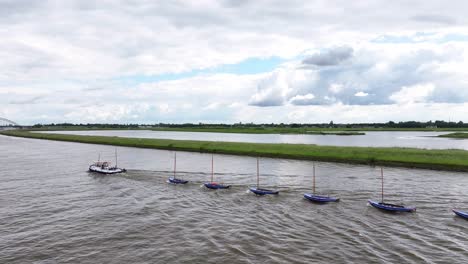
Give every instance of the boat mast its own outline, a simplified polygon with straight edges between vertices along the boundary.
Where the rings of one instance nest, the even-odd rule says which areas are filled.
[[[315,164],[313,164],[313,193],[314,195],[316,191],[315,180]]]
[[[174,175],[173,177],[175,180],[176,176],[176,153],[174,153]]]
[[[211,182],[213,182],[214,174],[214,155],[212,154],[211,166],[212,170],[211,177]]]
[[[117,169],[117,149],[115,149],[115,166]]]
[[[257,190],[259,187],[259,159],[257,156]]]
[[[100,162],[100,158],[101,154],[100,152],[98,155],[98,162]]]
[[[382,181],[381,188],[381,201],[383,204],[384,200],[384,180],[383,173],[383,169],[381,166],[381,177]]]

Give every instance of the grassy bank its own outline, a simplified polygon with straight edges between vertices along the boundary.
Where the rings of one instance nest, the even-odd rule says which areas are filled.
[[[380,148],[358,147],[346,147],[324,146],[297,144],[271,144],[249,143],[221,142],[177,140],[155,139],[125,138],[116,137],[94,136],[65,135],[61,134],[32,133],[25,131],[5,131],[0,133],[11,136],[53,140],[134,147],[201,152],[217,153],[239,155],[271,157],[348,163],[378,165],[395,166],[460,171],[468,171],[468,151],[458,150],[430,150],[406,148]]]
[[[332,129],[302,128],[264,128],[256,127],[254,128],[152,128],[151,131],[165,131],[188,132],[204,132],[227,133],[234,133],[257,134],[299,134],[322,135],[340,135],[344,136],[355,135],[365,135],[365,132],[353,131],[349,130],[345,131],[336,129]]]
[[[389,131],[424,131],[428,132],[443,131],[468,131],[466,128],[431,128],[347,128],[341,127],[337,128],[305,127],[293,128],[295,127],[231,127],[233,128],[221,127],[217,128],[217,127],[204,128],[190,127],[179,128],[171,127],[154,127],[150,130],[157,131],[169,131],[192,132],[207,132],[230,133],[264,134],[315,134],[338,135],[365,135],[365,131],[374,131],[378,132]]]
[[[348,136],[361,135],[365,135],[365,133],[364,132],[346,131],[339,131],[335,132],[331,131],[306,131],[305,135],[306,134],[317,135],[331,135]]]
[[[468,139],[468,133],[463,133],[457,132],[459,133],[453,133],[441,135],[437,136],[440,137],[452,138],[461,139]]]
[[[164,131],[189,132],[205,132],[228,133],[264,134],[300,134],[323,135],[338,135],[342,136],[365,135],[365,133],[363,132],[349,130],[307,128],[261,128],[257,127],[247,128],[219,128],[215,127],[211,128],[174,128],[164,127],[142,128],[97,128],[87,127],[73,126],[71,127],[55,127],[37,128],[27,129],[31,131],[75,131],[98,130],[141,130]]]

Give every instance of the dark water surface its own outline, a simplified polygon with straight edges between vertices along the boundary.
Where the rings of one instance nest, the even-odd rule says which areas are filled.
[[[405,147],[435,149],[463,149],[468,150],[468,140],[437,137],[438,135],[450,133],[446,132],[392,131],[390,132],[386,131],[372,132],[367,131],[365,135],[346,136],[332,135],[276,134],[253,134],[231,133],[193,132],[159,131],[141,130],[99,130],[95,131],[49,131],[40,133],[54,133],[65,134],[88,135],[109,136],[143,138],[151,138],[185,140],[219,141],[234,142],[265,143],[315,144],[319,145],[340,146],[382,147]]]
[[[379,168],[329,163],[317,163],[317,183],[319,192],[341,197],[342,201],[334,204],[318,205],[302,199],[303,192],[310,191],[312,162],[261,158],[261,184],[282,190],[277,197],[257,197],[247,192],[248,185],[255,183],[256,159],[224,155],[215,155],[215,180],[234,185],[230,190],[211,191],[201,187],[203,182],[209,180],[211,155],[207,154],[178,152],[179,176],[193,182],[185,186],[168,185],[165,178],[172,173],[172,152],[146,149],[118,148],[120,165],[130,170],[125,174],[102,176],[86,172],[88,166],[101,151],[101,157],[113,160],[114,147],[107,146],[28,139],[0,136],[0,263],[425,263],[465,263],[468,259],[468,221],[455,217],[450,210],[454,207],[468,210],[468,174],[464,173],[385,168],[387,201],[402,202],[419,207],[415,214],[390,214],[379,211],[366,205],[367,198],[380,198]]]

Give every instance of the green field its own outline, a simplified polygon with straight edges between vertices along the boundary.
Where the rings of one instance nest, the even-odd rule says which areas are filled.
[[[190,132],[205,132],[228,133],[234,133],[257,134],[303,134],[336,135],[366,135],[362,132],[348,130],[348,131],[329,129],[325,129],[303,128],[153,128],[150,130],[157,131],[167,131]]]
[[[468,171],[468,151],[460,150],[431,150],[407,148],[384,148],[323,146],[299,144],[271,144],[249,143],[221,142],[177,140],[128,138],[97,136],[89,136],[54,134],[37,133],[16,130],[1,132],[2,134],[12,136],[42,139],[88,143],[133,147],[200,152],[240,155],[284,158],[306,160],[311,160],[374,165],[396,166],[417,168],[462,171]]]
[[[468,131],[468,128],[354,128],[338,127],[334,128],[312,127],[301,127],[297,128],[289,127],[236,127],[229,128],[223,127],[208,127],[204,128],[190,127],[179,128],[171,127],[155,127],[150,130],[157,131],[170,131],[193,132],[207,132],[230,133],[266,134],[321,134],[354,135],[364,135],[366,131],[425,131],[429,132],[440,131],[446,131],[450,132],[455,131]]]
[[[141,130],[164,131],[189,132],[205,132],[228,133],[264,134],[308,134],[331,135],[341,135],[345,136],[354,135],[365,135],[364,132],[348,129],[324,128],[292,128],[288,127],[280,128],[245,127],[235,127],[231,128],[223,127],[204,127],[200,128],[194,127],[186,127],[182,128],[168,127],[134,128],[136,127],[126,128],[106,128],[94,127],[72,126],[66,126],[60,127],[49,127],[28,129],[31,131],[72,131],[95,130]]]
[[[313,128],[292,128],[288,127],[284,128],[263,128],[259,127],[245,128],[215,128],[217,127],[209,128],[167,128],[163,127],[161,128],[153,128],[150,130],[157,131],[168,131],[191,132],[205,132],[228,133],[235,133],[258,134],[302,134],[325,135],[338,135],[343,136],[362,135],[366,134],[363,132],[355,131],[351,130],[335,129]]]
[[[440,137],[452,138],[459,139],[468,139],[468,133],[463,133],[457,132],[459,133],[453,133],[441,135],[437,136]]]

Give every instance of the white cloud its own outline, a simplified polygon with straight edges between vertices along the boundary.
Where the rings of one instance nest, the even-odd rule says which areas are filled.
[[[291,96],[295,94],[300,89],[308,84],[313,76],[308,76],[307,72],[303,70],[297,70],[293,67],[287,66],[276,70],[258,82],[257,91],[252,96],[250,100],[250,105],[261,106],[280,106],[287,102]]]
[[[365,97],[369,95],[368,93],[361,91],[360,91],[356,93],[355,92],[354,96],[359,97]]]
[[[253,97],[261,95],[263,102],[272,102],[274,97],[275,104],[254,104],[260,106],[282,106],[289,102],[295,104],[304,94],[314,94],[313,100],[301,100],[299,105],[332,105],[338,102],[347,105],[392,104],[396,103],[429,101],[445,103],[462,103],[468,101],[468,89],[465,89],[468,78],[459,71],[450,71],[451,68],[462,69],[462,64],[468,67],[467,61],[461,61],[460,57],[467,59],[468,45],[464,43],[457,44],[453,43],[442,44],[426,43],[406,45],[398,44],[385,44],[365,43],[354,47],[354,57],[352,62],[345,65],[335,65],[331,67],[303,68],[301,63],[277,70],[275,76],[266,76],[259,86]],[[280,81],[275,77],[280,75],[284,77]],[[432,84],[420,87],[414,84]]]
[[[435,89],[435,84],[429,83],[427,84],[420,84],[412,86],[404,86],[398,91],[394,93],[390,96],[390,99],[400,104],[409,103],[421,103],[426,101],[431,95]]]
[[[353,49],[348,46],[344,46],[340,47],[336,47],[322,52],[316,53],[309,56],[303,60],[303,64],[307,65],[324,66],[330,66],[337,65],[351,58],[353,54]]]
[[[309,93],[305,95],[297,95],[293,97],[289,100],[289,102],[295,105],[309,105],[313,104],[313,101],[315,97],[313,94]]]
[[[420,121],[439,120],[465,120],[468,113],[468,103],[458,104],[436,103],[432,104],[420,103],[397,105],[399,104],[379,105],[345,105],[337,103],[331,106],[323,105],[302,106],[286,105],[283,107],[255,107],[251,106],[243,107],[242,110],[236,113],[232,120],[236,122],[248,122],[271,123],[271,122],[284,123],[296,122],[301,123],[328,123],[331,119],[336,123],[341,123],[345,122],[354,123],[372,122],[403,121],[422,120]]]
[[[288,117],[288,122],[302,122],[304,120],[305,116],[305,111],[301,110],[295,110],[290,112],[287,117]]]
[[[330,83],[329,90],[330,92],[335,94],[339,93],[343,90],[344,86],[341,84],[332,83],[331,85]]]
[[[161,113],[166,114],[164,113],[169,113],[171,110],[170,106],[168,104],[164,103],[163,103],[159,105],[158,104],[158,108],[160,112]]]
[[[199,122],[264,121],[281,122],[322,119],[309,110],[322,111],[324,119],[367,120],[406,119],[408,114],[386,116],[385,112],[396,104],[407,107],[423,102],[457,111],[468,101],[468,37],[467,1],[459,1],[440,6],[440,1],[413,1],[409,3],[370,1],[357,2],[347,1],[341,3],[293,0],[285,3],[266,1],[153,1],[133,2],[115,0],[102,2],[80,1],[3,1],[0,5],[0,69],[0,114],[21,123],[54,122]],[[261,63],[248,66],[249,58],[280,58],[287,61],[269,73],[248,74],[262,67]],[[413,117],[424,117],[420,111],[442,116],[437,107],[413,106]],[[232,75],[219,72],[216,68],[245,61]]]
[[[146,105],[142,104],[122,105],[117,105],[108,104],[104,105],[98,105],[82,107],[77,109],[74,109],[64,115],[67,120],[81,120],[82,123],[86,123],[103,122],[103,120],[110,123],[116,122],[120,122],[122,119],[130,121],[133,120],[138,120],[139,116],[151,109]],[[47,118],[55,118],[50,116]]]

